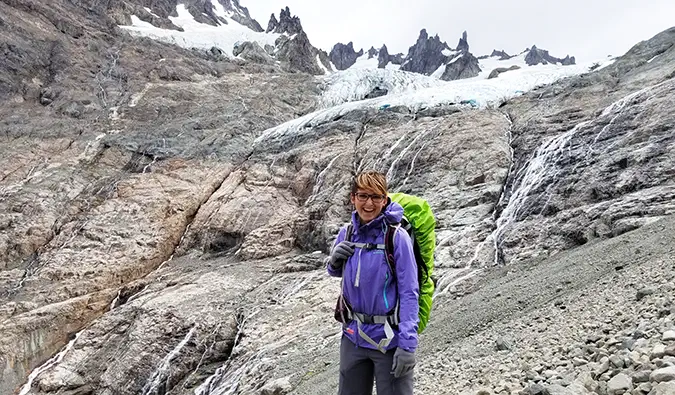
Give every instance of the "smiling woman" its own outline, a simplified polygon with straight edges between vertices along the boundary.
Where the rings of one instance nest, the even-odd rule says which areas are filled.
[[[355,207],[356,212],[358,213],[359,219],[362,224],[366,224],[376,218],[382,211],[386,204],[387,190],[386,180],[377,173],[373,172],[367,172],[359,175],[356,179],[352,186],[351,193],[351,202]]]
[[[341,229],[327,262],[327,270],[331,276],[342,277],[342,285],[334,317],[342,324],[343,334],[340,350],[340,367],[339,394],[370,394],[375,380],[378,394],[413,395],[413,370],[416,362],[415,353],[418,343],[419,286],[416,263],[410,236],[398,226],[403,218],[403,207],[388,197],[386,176],[378,172],[370,171],[359,174],[352,183],[350,198],[355,208],[350,225]],[[385,249],[385,238],[388,227],[393,229],[393,251]],[[391,255],[395,265],[389,265],[386,255]]]

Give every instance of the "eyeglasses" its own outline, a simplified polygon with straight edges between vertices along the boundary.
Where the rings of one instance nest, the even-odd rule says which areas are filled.
[[[356,199],[360,202],[366,202],[369,198],[371,199],[373,203],[377,204],[381,203],[386,199],[386,195],[373,194],[373,195],[365,193],[355,193],[354,195]]]

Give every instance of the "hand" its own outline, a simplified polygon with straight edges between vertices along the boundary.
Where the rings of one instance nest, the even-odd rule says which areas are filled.
[[[329,263],[333,269],[340,269],[344,264],[350,256],[354,255],[354,250],[353,243],[347,241],[343,241],[336,245],[333,249],[330,255],[329,259]]]
[[[416,360],[414,352],[409,352],[404,350],[400,348],[397,348],[394,354],[392,368],[395,379],[405,375],[413,370],[416,363]]]

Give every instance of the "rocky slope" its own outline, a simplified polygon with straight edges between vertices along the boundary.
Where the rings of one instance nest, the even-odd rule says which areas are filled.
[[[438,292],[430,326],[423,336],[416,386],[421,393],[451,392],[536,393],[538,384],[550,392],[667,393],[670,384],[672,312],[673,159],[675,28],[638,45],[607,68],[526,93],[498,108],[475,110],[450,104],[420,111],[405,106],[383,109],[355,105],[329,121],[318,118],[300,129],[283,124],[318,109],[321,97],[319,80],[304,72],[289,73],[277,65],[219,57],[130,36],[112,24],[118,8],[92,4],[87,8],[63,1],[46,7],[32,2],[0,2],[0,27],[8,38],[6,56],[0,62],[0,120],[6,142],[0,146],[0,333],[0,394],[18,393],[31,371],[42,366],[25,391],[35,394],[173,394],[275,393],[322,394],[335,393],[339,328],[330,318],[338,283],[325,275],[321,260],[348,213],[347,186],[352,172],[371,167],[386,172],[394,190],[420,194],[429,200],[438,218]],[[59,26],[72,26],[80,33],[63,32]]]

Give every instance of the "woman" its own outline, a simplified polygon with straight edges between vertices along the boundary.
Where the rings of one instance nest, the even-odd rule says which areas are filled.
[[[327,260],[327,271],[331,276],[342,277],[341,293],[336,310],[336,317],[343,325],[340,353],[339,395],[368,395],[372,393],[373,382],[375,378],[378,395],[413,395],[413,371],[418,340],[417,333],[418,324],[419,296],[417,269],[411,240],[407,232],[397,227],[394,236],[394,251],[395,273],[391,272],[384,250],[384,239],[388,227],[397,225],[403,217],[403,207],[387,198],[386,175],[376,172],[365,172],[358,175],[353,182],[350,199],[355,208],[350,226],[342,227]]]

